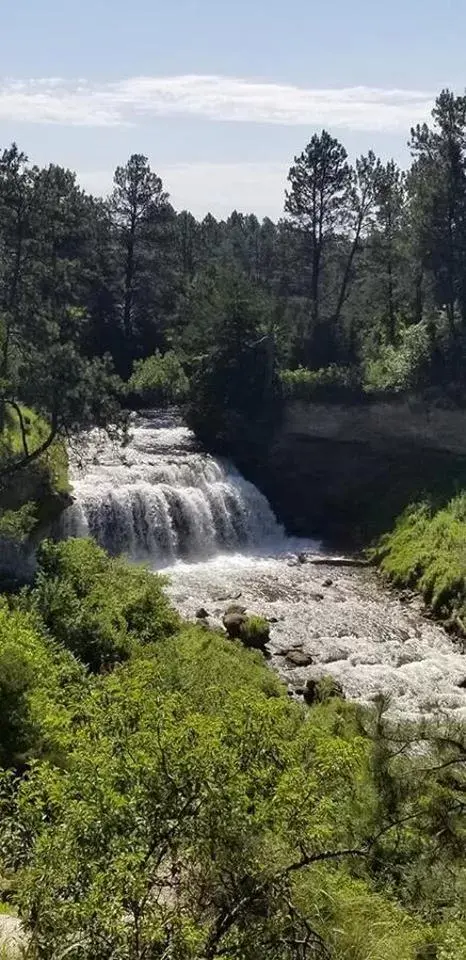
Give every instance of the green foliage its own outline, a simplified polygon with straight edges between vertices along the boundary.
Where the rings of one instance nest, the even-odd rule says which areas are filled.
[[[318,370],[310,370],[303,367],[299,367],[293,370],[282,370],[281,377],[285,397],[290,400],[329,401],[343,402],[361,397],[362,393],[359,372],[352,368],[344,368],[334,364]]]
[[[69,488],[68,473],[68,460],[65,443],[60,439],[56,439],[42,455],[37,462],[32,463],[29,469],[29,477],[23,482],[26,487],[29,483],[32,488],[41,489],[60,494],[68,492]],[[0,432],[0,471],[2,463],[7,464],[13,459],[17,459],[24,455],[24,440],[19,419],[15,410],[8,404],[4,407],[3,428]],[[19,409],[22,416],[27,448],[31,453],[40,447],[49,436],[50,428],[43,417],[30,408],[20,404]],[[14,486],[21,485],[22,479],[15,478]]]
[[[0,602],[0,762],[4,767],[21,765],[27,758],[57,751],[66,733],[68,722],[68,712],[65,705],[70,703],[70,694],[76,682],[81,681],[81,694],[85,691],[82,674],[72,660],[44,638],[36,621],[29,615],[20,611],[10,611],[5,602]]]
[[[390,342],[379,348],[377,356],[367,361],[364,371],[364,388],[368,393],[387,392],[407,392],[423,387],[423,380],[428,366],[431,347],[431,341],[427,327],[423,323],[408,327],[402,330],[400,343],[396,346]]]
[[[180,403],[186,399],[189,389],[189,382],[180,360],[174,351],[169,351],[163,355],[158,351],[154,355],[143,360],[135,361],[132,375],[128,383],[128,390],[133,402],[142,408],[161,407]]]
[[[210,354],[201,361],[192,377],[187,419],[202,441],[224,452],[239,450],[258,450],[267,442],[279,416],[281,395],[273,341],[266,331],[267,317],[267,301],[238,273],[223,277],[221,312],[217,321],[217,341]]]
[[[252,648],[261,649],[268,640],[270,633],[270,627],[268,621],[263,617],[256,615],[250,615],[240,627],[240,636],[243,642],[248,646]]]
[[[61,544],[43,543],[39,553],[39,569],[34,587],[23,595],[23,603],[40,616],[45,626],[54,638],[96,672],[128,658],[135,642],[156,643],[171,635],[177,627],[178,621],[162,591],[163,580],[142,569],[134,568],[119,559],[112,559],[91,540],[69,540]]]
[[[390,898],[379,894],[368,883],[350,876],[342,870],[335,871],[328,868],[316,867],[309,873],[309,877],[298,885],[300,907],[312,900],[319,920],[319,930],[327,932],[326,941],[332,956],[342,960],[413,960],[419,956],[417,950],[425,944],[427,931],[421,922],[412,917]]]
[[[353,799],[363,788],[366,751],[357,734],[329,736],[328,722],[308,724],[284,695],[268,697],[254,680],[240,684],[231,671],[224,690],[222,679],[206,684],[196,653],[191,659],[195,680],[185,674],[188,687],[179,684],[179,677],[160,670],[162,651],[155,658],[140,657],[97,685],[90,700],[82,704],[82,720],[64,772],[40,764],[20,786],[14,805],[17,826],[24,837],[18,883],[20,911],[50,957],[64,944],[81,940],[84,957],[104,956],[106,949],[125,957],[162,956],[168,946],[175,957],[217,956],[225,948],[232,957],[271,956],[269,917],[276,933],[288,926],[286,897],[272,879],[305,842],[317,854],[329,843],[345,843],[357,830],[351,810]],[[237,899],[244,901],[235,923],[226,921]],[[239,647],[230,659],[240,661],[245,655]],[[216,654],[212,640],[204,661]],[[183,643],[185,661],[190,659],[188,647]],[[48,809],[47,819],[40,816],[40,809]],[[199,652],[199,638],[191,637]],[[348,794],[348,779],[355,782]]]
[[[466,613],[466,518],[465,495],[456,496],[445,508],[435,510],[427,502],[410,507],[398,521],[394,530],[383,538],[375,554],[383,570],[394,583],[419,589],[436,615],[444,619],[451,619],[454,626],[456,617],[465,623]]]
[[[464,831],[458,806],[464,787],[460,731],[424,727],[392,728],[381,710],[374,716],[336,697],[326,697],[309,711],[293,702],[259,654],[199,626],[180,623],[167,604],[159,579],[108,557],[90,541],[70,541],[61,545],[44,544],[37,585],[16,600],[16,610],[0,607],[1,746],[7,763],[29,762],[27,776],[0,778],[1,868],[11,880],[9,890],[30,935],[30,956],[50,960],[78,944],[83,958],[105,957],[204,960],[222,956],[235,960],[295,960],[304,941],[308,960],[332,956],[343,960],[419,960],[434,942],[444,960],[455,960],[463,941],[461,857]],[[90,617],[100,653],[93,665],[116,666],[100,675],[86,675],[62,646],[72,646],[87,661]],[[418,742],[429,745],[429,751],[408,748]],[[261,630],[265,624],[257,617],[250,626]],[[110,607],[116,617],[108,633]]]
[[[305,697],[306,702],[314,704],[321,703],[325,703],[334,698],[340,698],[344,699],[343,689],[337,680],[331,675],[325,675],[317,679],[308,681],[306,686]]]
[[[22,542],[26,539],[32,531],[37,521],[36,510],[36,505],[32,502],[27,502],[21,506],[18,510],[9,510],[3,511],[0,515],[0,537]]]

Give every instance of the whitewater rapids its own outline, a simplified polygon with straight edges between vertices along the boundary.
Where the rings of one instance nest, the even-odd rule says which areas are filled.
[[[73,505],[64,513],[63,536],[92,536],[113,555],[120,553],[170,575],[169,593],[176,607],[191,619],[200,606],[207,609],[212,625],[219,624],[227,602],[240,598],[250,611],[262,614],[271,620],[270,662],[293,692],[301,690],[308,678],[330,674],[340,681],[348,697],[369,704],[380,694],[389,696],[391,716],[408,719],[440,712],[460,721],[466,720],[466,659],[442,628],[422,616],[420,601],[410,597],[406,603],[380,587],[372,571],[299,564],[295,558],[300,552],[326,554],[316,541],[298,541],[287,537],[264,496],[231,465],[198,451],[191,431],[169,415],[156,415],[134,422],[131,442],[124,450],[95,435],[72,458]],[[308,661],[306,666],[293,664],[285,652],[298,648]]]

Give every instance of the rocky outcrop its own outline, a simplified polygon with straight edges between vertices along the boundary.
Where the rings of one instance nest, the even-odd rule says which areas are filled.
[[[296,402],[289,405],[274,438],[261,462],[240,462],[241,470],[259,486],[268,498],[279,518],[291,533],[304,536],[323,536],[344,547],[364,545],[391,527],[395,519],[409,503],[422,497],[427,489],[437,489],[439,476],[445,486],[445,496],[454,494],[459,477],[466,477],[466,412],[427,406],[414,399],[388,403],[371,402],[349,405]]]

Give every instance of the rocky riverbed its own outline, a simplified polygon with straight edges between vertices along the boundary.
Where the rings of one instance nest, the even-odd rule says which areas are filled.
[[[224,611],[232,601],[240,600],[249,612],[262,615],[270,621],[269,661],[294,695],[300,696],[308,680],[330,675],[339,682],[348,697],[369,705],[379,693],[390,697],[390,713],[393,718],[411,719],[446,711],[457,719],[466,720],[466,659],[460,648],[439,625],[425,618],[420,599],[409,596],[402,597],[382,587],[372,569],[336,566],[331,562],[299,562],[298,557],[286,553],[273,556],[233,555],[218,556],[206,562],[176,564],[166,570],[170,578],[169,594],[182,615],[194,619],[199,608],[204,608],[212,625],[221,626]]]

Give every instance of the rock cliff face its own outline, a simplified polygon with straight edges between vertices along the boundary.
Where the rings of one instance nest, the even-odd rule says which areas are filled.
[[[360,405],[345,406],[338,404],[296,402],[288,406],[281,431],[281,439],[322,440],[370,445],[373,449],[404,446],[440,451],[466,457],[466,411],[437,407],[427,407],[425,403],[414,398],[397,402],[370,402]]]
[[[290,404],[265,458],[260,464],[241,465],[268,497],[279,517],[291,532],[301,535],[323,535],[345,543],[351,542],[359,546],[391,527],[394,520],[410,502],[438,492],[444,500],[466,482],[466,412],[430,407],[414,399],[409,401],[346,406],[332,404],[298,402]]]

